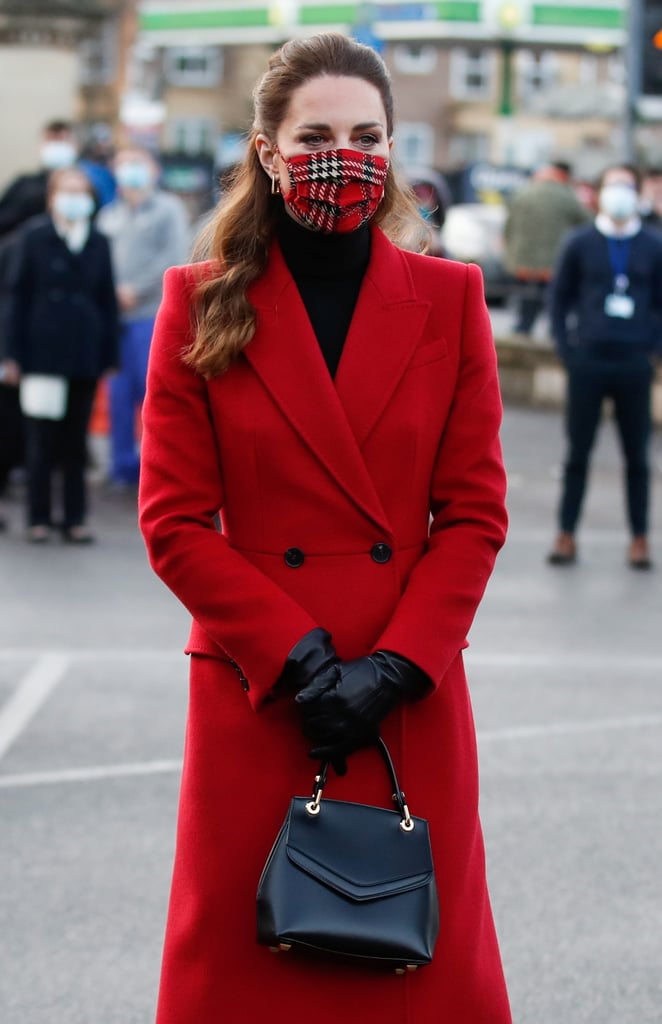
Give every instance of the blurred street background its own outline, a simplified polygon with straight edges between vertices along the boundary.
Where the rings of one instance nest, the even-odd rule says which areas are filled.
[[[556,412],[508,407],[503,434],[509,481],[511,530],[471,635],[467,663],[477,722],[482,779],[482,802],[491,889],[517,1024],[658,1024],[662,1002],[662,921],[659,897],[659,868],[662,849],[662,651],[659,644],[660,572],[636,573],[627,567],[619,466],[612,424],[603,425],[577,565],[559,569],[545,565],[557,495],[563,423]],[[4,1024],[148,1024],[152,1021],[170,873],[187,692],[186,614],[150,571],[136,526],[135,501],[97,484],[92,492],[99,544],[86,549],[57,544],[39,548],[11,540],[22,519],[18,492],[10,503],[11,529],[1,541],[0,626],[0,1018]],[[662,435],[655,435],[652,553],[662,560]],[[252,793],[235,793],[228,799],[255,799]]]
[[[510,533],[471,635],[466,658],[478,729],[489,878],[516,1024],[658,1024],[662,1019],[662,648],[660,644],[662,544],[662,377],[654,389],[653,485],[650,542],[657,570],[642,574],[627,567],[621,460],[612,421],[602,423],[575,565],[555,569],[544,562],[554,534],[563,447],[564,373],[554,353],[544,308],[527,331],[518,330],[521,299],[529,287],[507,261],[506,226],[513,198],[547,165],[567,166],[569,187],[590,217],[596,213],[598,175],[610,162],[632,160],[643,172],[641,215],[653,226],[662,224],[662,0],[552,0],[332,3],[321,0],[0,0],[0,264],[15,234],[2,226],[2,195],[20,175],[43,175],[41,133],[58,119],[73,125],[77,157],[96,173],[111,175],[115,151],[130,144],[147,148],[160,166],[160,187],[182,199],[192,242],[241,156],[251,115],[251,89],[272,50],[290,36],[328,30],[347,32],[381,52],[392,74],[398,120],[394,152],[433,231],[434,252],[481,265],[493,324],[506,409],[503,436],[509,480]],[[109,486],[108,392],[100,385],[90,433],[91,520],[98,543],[88,546],[24,543],[24,474],[13,471],[1,511],[0,552],[0,1024],[152,1024],[171,866],[187,693],[187,615],[149,570],[136,522],[136,488]]]

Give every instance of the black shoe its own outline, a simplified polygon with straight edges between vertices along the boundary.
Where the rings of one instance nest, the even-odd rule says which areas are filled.
[[[628,548],[628,564],[632,569],[645,571],[650,570],[653,566],[650,556],[647,540],[645,536],[640,536],[633,539]]]
[[[62,529],[62,535],[63,539],[67,544],[88,545],[94,543],[96,538],[85,526],[79,525]]]
[[[547,559],[548,564],[559,566],[570,565],[575,563],[577,559],[577,550],[573,535],[562,531],[557,537],[552,551],[548,554]]]
[[[26,539],[29,543],[36,544],[46,544],[50,539],[50,530],[48,526],[41,524],[36,524],[28,527],[26,534]]]

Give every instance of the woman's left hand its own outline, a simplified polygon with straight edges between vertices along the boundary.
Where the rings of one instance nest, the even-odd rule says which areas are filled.
[[[314,745],[310,753],[312,757],[335,762],[352,752],[375,742],[382,719],[403,699],[414,699],[424,696],[433,686],[426,674],[409,660],[390,651],[378,651],[370,655],[335,666],[333,672],[321,673],[294,698],[302,711],[304,734]]]

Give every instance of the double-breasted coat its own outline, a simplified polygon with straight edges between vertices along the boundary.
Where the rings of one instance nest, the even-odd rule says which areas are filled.
[[[8,322],[8,355],[19,363],[23,373],[51,374],[73,379],[94,381],[117,363],[118,314],[108,241],[92,226],[81,252],[72,252],[56,230],[50,216],[33,220],[20,237],[13,257]]]
[[[170,269],[155,330],[145,403],[141,479],[141,524],[154,569],[192,613],[190,695],[175,858],[157,1024],[339,1024],[509,1024],[510,1014],[485,878],[484,852],[479,819],[475,732],[462,659],[466,636],[506,532],[505,482],[498,434],[501,410],[495,355],[479,269],[401,251],[374,228],[370,258],[335,380],[330,377],[297,289],[275,241],[266,270],[248,292],[257,313],[256,334],[227,372],[207,381],[184,364],[180,353],[191,337],[191,292],[204,266]],[[340,657],[355,658],[378,648],[395,650],[418,664],[434,681],[435,691],[427,700],[397,708],[382,725],[412,811],[430,819],[441,910],[441,929],[433,964],[405,977],[273,954],[255,942],[255,894],[260,872],[292,795],[309,793],[314,773],[292,696],[273,699],[272,688],[293,645],[318,625],[329,629]],[[347,776],[329,781],[327,796],[388,805],[390,796],[377,753],[362,750],[351,757]]]

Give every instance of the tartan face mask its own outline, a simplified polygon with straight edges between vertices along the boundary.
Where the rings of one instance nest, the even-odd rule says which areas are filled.
[[[346,149],[339,149],[299,155],[285,161],[290,181],[290,190],[283,194],[284,201],[297,218],[312,229],[326,233],[348,233],[354,231],[373,216],[383,198],[389,162],[382,157]]]

